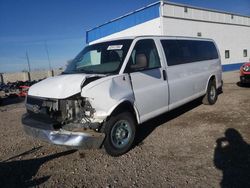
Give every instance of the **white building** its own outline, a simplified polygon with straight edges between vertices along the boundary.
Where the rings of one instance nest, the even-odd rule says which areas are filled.
[[[127,36],[144,35],[157,35],[180,36],[211,38],[216,42],[220,52],[223,68],[224,71],[237,70],[245,62],[250,61],[250,17],[236,14],[186,5],[160,1],[142,8],[113,20],[86,32],[86,42],[91,44],[97,42],[108,39]]]

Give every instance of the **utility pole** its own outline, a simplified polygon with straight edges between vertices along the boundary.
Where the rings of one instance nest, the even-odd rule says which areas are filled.
[[[27,76],[28,76],[28,80],[31,81],[30,72],[31,74],[30,62],[28,54],[28,51],[26,51],[26,55],[28,67],[28,71]]]
[[[31,72],[30,64],[29,55],[28,57],[28,52],[26,50],[26,55],[28,67],[28,72]]]
[[[49,66],[50,71],[52,71],[51,63],[48,49],[47,43],[48,42],[44,41],[46,53],[47,55]]]

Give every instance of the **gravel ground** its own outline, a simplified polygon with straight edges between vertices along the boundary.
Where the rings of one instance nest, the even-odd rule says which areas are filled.
[[[23,101],[13,99],[4,103],[0,108],[0,134],[1,138],[0,147],[0,187],[25,187],[29,186],[52,187],[218,187],[223,186],[230,187],[250,187],[250,146],[246,143],[250,143],[250,87],[240,87],[236,84],[238,73],[225,73],[224,93],[220,95],[216,104],[212,106],[206,106],[197,101],[192,102],[182,107],[147,122],[139,128],[136,145],[129,153],[117,158],[110,157],[102,150],[73,150],[68,148],[51,145],[26,136],[22,130],[20,119],[25,110]]]

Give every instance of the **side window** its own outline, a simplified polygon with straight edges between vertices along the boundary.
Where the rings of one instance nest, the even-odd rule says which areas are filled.
[[[189,63],[208,60],[217,59],[218,55],[217,50],[213,42],[208,41],[188,40],[161,40],[162,45],[164,50],[168,65],[170,66]]]
[[[182,53],[176,40],[162,40],[161,42],[164,50],[168,65],[170,66],[177,65],[182,63],[181,55]]]
[[[132,52],[128,65],[128,69],[133,72],[134,71],[138,71],[150,69],[157,68],[161,67],[160,61],[156,46],[153,40],[151,39],[145,39],[137,42]]]
[[[192,41],[186,40],[179,40],[177,41],[181,52],[180,51],[181,63],[184,64],[189,63],[193,61],[196,61],[196,56],[193,55],[197,53],[196,50],[196,46]]]
[[[197,50],[196,57],[197,55],[197,60],[200,61],[216,59],[218,59],[218,53],[216,48],[213,42],[205,41],[195,41]]]

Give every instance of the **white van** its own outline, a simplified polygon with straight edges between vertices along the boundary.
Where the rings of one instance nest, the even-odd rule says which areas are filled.
[[[137,126],[142,123],[161,114],[176,108],[199,97],[203,97],[203,103],[212,105],[216,102],[218,89],[222,87],[222,74],[220,57],[215,44],[212,40],[208,39],[176,37],[150,36],[137,36],[107,41],[87,46],[68,66],[62,75],[49,78],[32,86],[29,91],[26,102],[27,112],[22,119],[25,132],[29,135],[56,144],[84,148],[99,148],[103,145],[107,153],[113,156],[118,156],[127,152],[132,146],[135,138]]]

